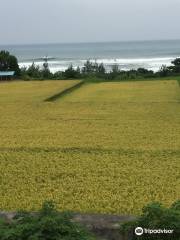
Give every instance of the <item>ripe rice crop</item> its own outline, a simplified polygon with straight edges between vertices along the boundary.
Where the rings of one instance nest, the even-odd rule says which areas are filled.
[[[177,81],[148,81],[113,83],[103,83],[85,84],[79,89],[54,102],[44,102],[45,99],[72,85],[76,81],[57,81],[37,82],[20,82],[0,84],[0,208],[4,210],[29,209],[38,209],[43,201],[52,199],[56,202],[61,210],[69,210],[85,212],[94,212],[124,214],[138,214],[144,205],[152,201],[159,201],[169,205],[180,197],[179,191],[180,151],[180,90]]]

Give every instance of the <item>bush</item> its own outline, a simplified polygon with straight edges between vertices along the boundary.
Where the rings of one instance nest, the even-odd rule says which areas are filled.
[[[67,213],[60,213],[56,211],[55,205],[51,202],[45,202],[42,207],[42,208],[39,212],[35,214],[31,214],[27,212],[19,212],[14,218],[11,223],[7,223],[0,219],[0,239],[3,240],[93,240],[94,238],[85,230],[80,226],[78,224],[74,223],[70,220],[70,215]]]
[[[120,229],[122,233],[126,234],[129,232],[134,232],[134,228],[139,227],[149,229],[163,229],[174,230],[174,234],[172,234],[176,237],[174,239],[171,234],[153,235],[145,234],[140,237],[134,235],[132,239],[133,240],[139,239],[144,240],[152,239],[161,240],[165,239],[168,240],[177,239],[175,240],[180,240],[180,200],[174,203],[173,203],[171,207],[170,208],[166,208],[161,204],[156,202],[154,203],[149,204],[145,207],[143,208],[143,212],[141,216],[135,221],[129,222],[122,225]]]

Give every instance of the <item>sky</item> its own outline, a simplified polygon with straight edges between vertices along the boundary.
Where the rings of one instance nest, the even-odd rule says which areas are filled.
[[[0,44],[23,44],[46,43],[60,43],[83,42],[131,41],[136,40],[151,40],[174,39],[180,39],[179,17],[180,5],[180,0],[0,0]]]

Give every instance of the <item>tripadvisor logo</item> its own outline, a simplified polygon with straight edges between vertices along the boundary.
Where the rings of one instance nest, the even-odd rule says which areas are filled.
[[[138,236],[140,236],[144,234],[173,234],[174,232],[174,230],[170,229],[172,230],[168,229],[148,229],[144,228],[144,230],[142,227],[139,227],[135,228],[135,234]]]
[[[144,233],[143,228],[139,227],[138,226],[135,230],[135,234],[138,236],[139,236],[143,235],[143,231]]]

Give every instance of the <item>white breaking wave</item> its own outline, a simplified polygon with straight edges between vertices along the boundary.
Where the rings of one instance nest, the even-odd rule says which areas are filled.
[[[120,70],[125,70],[125,71],[133,69],[144,68],[155,71],[156,72],[159,70],[162,65],[170,66],[172,61],[174,60],[174,57],[160,57],[156,58],[139,58],[125,59],[121,58],[111,59],[113,58],[107,59],[89,59],[89,61],[93,62],[97,62],[98,64],[103,63],[107,71],[110,71],[113,65],[118,65]],[[48,61],[50,71],[53,73],[60,71],[64,71],[72,64],[74,68],[78,67],[82,68],[84,64],[87,60],[83,59],[65,60],[59,60],[55,59],[57,60],[52,60]],[[25,67],[27,68],[32,65],[32,62],[28,61],[29,62],[20,62],[19,65],[21,67]],[[35,60],[35,65],[38,65],[41,69],[42,67],[44,62],[40,60],[36,61]]]

